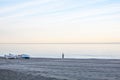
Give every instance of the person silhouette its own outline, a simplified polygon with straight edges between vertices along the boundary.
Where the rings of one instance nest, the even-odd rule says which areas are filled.
[[[62,59],[64,59],[64,53],[62,53]]]

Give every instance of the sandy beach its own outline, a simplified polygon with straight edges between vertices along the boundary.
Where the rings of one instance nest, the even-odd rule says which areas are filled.
[[[41,58],[39,59],[0,59],[0,80],[119,80],[120,78],[120,60],[116,59],[62,59],[53,59]]]
[[[0,80],[56,80],[58,79],[48,77],[40,76],[41,75],[37,76],[34,76],[30,74],[26,74],[21,72],[14,71],[5,69],[0,69]]]

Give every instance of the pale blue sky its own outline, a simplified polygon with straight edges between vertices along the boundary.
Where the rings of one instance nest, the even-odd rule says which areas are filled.
[[[120,42],[120,0],[0,0],[0,43],[66,43],[77,42],[75,43],[82,42]]]

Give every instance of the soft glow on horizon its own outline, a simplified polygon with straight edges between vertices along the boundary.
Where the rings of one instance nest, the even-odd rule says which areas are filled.
[[[0,43],[75,43],[90,42],[94,43],[95,42],[120,42],[120,0],[19,0],[0,0]]]

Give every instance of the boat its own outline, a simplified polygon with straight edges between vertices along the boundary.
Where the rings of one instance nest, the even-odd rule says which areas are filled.
[[[26,59],[30,59],[30,56],[26,54],[21,54],[21,58]]]
[[[9,53],[11,54],[5,55],[3,56],[7,59],[30,59],[30,56],[27,54],[16,55]]]
[[[5,55],[3,56],[7,59],[16,59],[16,55],[9,53],[11,54]]]

